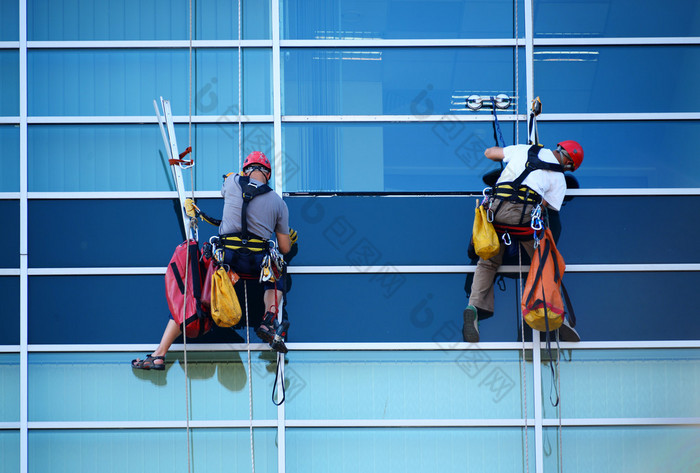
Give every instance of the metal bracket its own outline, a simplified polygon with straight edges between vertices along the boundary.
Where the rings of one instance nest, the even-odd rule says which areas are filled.
[[[493,109],[494,108],[502,110],[508,109],[512,103],[512,99],[506,94],[499,94],[495,96],[471,95],[466,98],[466,107],[473,111],[477,111],[484,107]]]

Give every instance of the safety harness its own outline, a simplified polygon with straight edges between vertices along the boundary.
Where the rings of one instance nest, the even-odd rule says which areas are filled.
[[[537,232],[543,228],[541,217],[541,205],[543,198],[537,192],[522,184],[529,174],[536,170],[543,170],[563,173],[564,169],[560,164],[546,162],[540,159],[538,155],[543,146],[534,143],[529,149],[524,171],[514,181],[499,183],[494,187],[485,191],[485,195],[489,196],[488,203],[489,217],[492,221],[503,203],[506,201],[524,204],[519,225],[509,225],[493,222],[495,230],[500,234],[506,245],[510,245],[511,237],[523,241],[527,241],[537,237]],[[532,206],[530,222],[523,221],[527,207]],[[501,200],[493,210],[494,199]]]
[[[219,236],[219,246],[228,249],[236,251],[245,250],[252,252],[259,252],[269,250],[269,241],[248,232],[247,215],[247,206],[253,198],[273,190],[266,184],[259,185],[250,181],[249,176],[240,176],[239,181],[242,191],[242,196],[243,200],[241,212],[241,231],[236,233],[226,234]]]

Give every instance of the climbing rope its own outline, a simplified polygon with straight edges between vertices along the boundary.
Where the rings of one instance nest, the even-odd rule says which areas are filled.
[[[247,356],[248,378],[249,411],[249,426],[250,440],[251,464],[252,472],[255,473],[255,464],[253,430],[253,408],[252,385],[252,364],[251,360],[250,337],[249,331],[250,327],[249,320],[248,297],[247,288],[247,282],[244,278],[243,282],[244,284],[244,296],[246,319],[246,338]]]
[[[516,135],[515,143],[519,143],[519,105],[520,101],[519,92],[519,33],[518,10],[518,6],[519,0],[514,0],[514,13],[515,23],[514,27],[515,45],[515,108],[515,137]]]
[[[243,111],[242,102],[242,31],[241,0],[238,0],[238,166],[239,172],[242,171],[242,115]]]
[[[521,330],[522,352],[521,350],[522,364],[523,394],[524,430],[525,436],[525,447],[524,447],[526,459],[526,472],[529,473],[529,445],[528,422],[527,386],[527,378],[525,354],[526,350],[524,321],[520,315],[520,301],[522,301],[523,294],[522,259],[522,247],[518,241],[519,276],[517,309],[517,313]],[[533,336],[533,351],[535,345]]]

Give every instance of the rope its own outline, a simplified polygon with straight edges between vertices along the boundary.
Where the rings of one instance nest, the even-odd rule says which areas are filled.
[[[186,266],[185,271],[184,284],[185,290],[183,299],[182,318],[182,329],[183,341],[184,363],[185,385],[186,428],[187,446],[187,456],[188,472],[191,472],[191,443],[190,420],[190,412],[189,393],[188,376],[186,324],[187,314],[186,312],[188,280],[190,276],[190,253],[189,248],[190,240],[188,234],[186,242],[187,247]]]
[[[243,111],[242,102],[242,29],[241,0],[238,0],[238,156],[239,172],[242,171],[242,115]]]
[[[515,132],[516,136],[515,143],[519,143],[519,73],[519,41],[518,6],[518,0],[514,0],[515,36],[515,93],[516,109]]]
[[[559,330],[556,331],[557,349],[556,369],[557,377],[557,390],[559,394],[560,398],[558,409],[558,434],[559,440],[558,445],[559,467],[559,471],[563,473],[563,455],[562,432],[562,410],[561,395],[561,391],[560,358],[559,335]]]
[[[522,260],[521,255],[522,248],[519,241],[517,242],[518,246],[519,269],[518,299],[517,312],[519,315],[519,322],[521,329],[522,353],[522,365],[523,387],[523,406],[525,425],[525,442],[526,472],[529,472],[529,445],[528,422],[527,395],[526,365],[525,354],[525,336],[524,321],[520,315],[520,302],[523,296]],[[535,348],[534,337],[533,337],[533,352]]]
[[[251,350],[250,345],[248,300],[247,287],[247,282],[244,278],[243,282],[244,284],[244,298],[246,314],[246,338],[247,354],[248,376],[249,411],[249,423],[250,441],[251,461],[252,473],[255,473],[254,439],[253,438],[253,409],[252,386]]]

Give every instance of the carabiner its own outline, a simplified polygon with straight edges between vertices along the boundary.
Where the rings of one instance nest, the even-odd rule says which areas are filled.
[[[510,246],[512,242],[511,238],[508,232],[505,232],[501,237],[503,241],[506,246]]]

